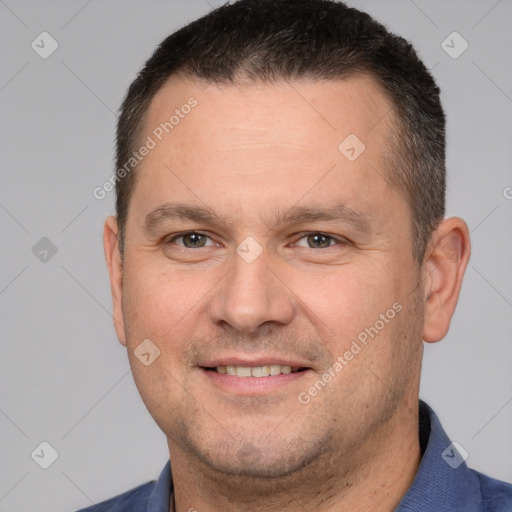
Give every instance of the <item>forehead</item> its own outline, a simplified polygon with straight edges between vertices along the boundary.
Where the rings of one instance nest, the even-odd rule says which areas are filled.
[[[380,128],[373,135],[380,133],[394,114],[391,101],[387,95],[370,75],[363,74],[340,80],[283,80],[273,83],[251,82],[240,82],[222,85],[204,82],[180,74],[170,78],[157,93],[150,104],[144,123],[145,131],[150,133],[162,123],[168,122],[171,116],[193,98],[200,108],[194,108],[192,120],[185,123],[180,115],[180,130],[176,124],[171,131],[175,135],[186,137],[191,129],[198,135],[205,135],[207,140],[214,141],[222,147],[247,140],[253,142],[260,136],[263,141],[275,134],[286,137],[282,141],[298,142],[305,137],[313,147],[318,143],[336,141],[343,135],[357,132],[361,139],[380,124]],[[179,142],[177,137],[170,137],[168,143]],[[312,131],[319,137],[312,140]]]
[[[168,202],[170,195],[185,194],[190,201],[205,203],[215,209],[223,207],[232,215],[251,210],[269,210],[271,205],[286,206],[287,201],[294,205],[307,195],[318,203],[325,202],[336,193],[341,202],[361,204],[373,209],[378,195],[381,200],[391,193],[384,175],[382,157],[387,147],[386,133],[392,125],[394,113],[391,102],[371,77],[363,75],[344,80],[300,81],[269,83],[240,83],[227,85],[209,84],[181,76],[172,77],[158,92],[151,103],[144,122],[144,136],[155,139],[155,146],[144,160],[136,188],[143,195],[139,203],[150,203],[154,206]]]

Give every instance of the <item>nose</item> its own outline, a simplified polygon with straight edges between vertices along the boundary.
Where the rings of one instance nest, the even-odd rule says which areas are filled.
[[[292,292],[278,276],[278,271],[272,268],[271,259],[265,251],[254,261],[248,262],[237,253],[232,255],[232,267],[216,289],[216,293],[212,296],[209,312],[211,321],[217,325],[224,328],[228,326],[240,332],[256,334],[264,327],[290,324],[294,316],[295,310]]]

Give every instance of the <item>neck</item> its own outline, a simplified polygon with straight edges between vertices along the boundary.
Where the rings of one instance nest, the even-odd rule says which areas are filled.
[[[351,448],[347,453],[328,453],[297,472],[278,478],[260,478],[221,474],[169,443],[175,493],[176,512],[198,511],[203,512],[226,512],[259,510],[289,512],[304,509],[319,512],[341,512],[357,510],[374,511],[393,511],[413,481],[421,459],[418,430],[418,406],[417,397],[406,404],[400,405],[395,415],[360,446]]]

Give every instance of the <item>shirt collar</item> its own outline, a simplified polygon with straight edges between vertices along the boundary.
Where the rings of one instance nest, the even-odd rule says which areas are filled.
[[[168,461],[161,473],[149,497],[146,509],[146,512],[169,512],[170,508],[170,496],[173,489],[170,461]]]
[[[462,457],[458,453],[443,429],[435,413],[426,403],[420,400],[419,409],[420,441],[423,440],[423,456],[413,482],[394,512],[420,512],[424,511],[449,512],[456,510],[463,510],[467,512],[480,512],[482,505],[479,480],[474,471],[468,468]]]

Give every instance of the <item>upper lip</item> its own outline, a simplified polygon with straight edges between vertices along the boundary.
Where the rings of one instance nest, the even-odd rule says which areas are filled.
[[[257,357],[253,356],[239,356],[220,356],[204,361],[199,364],[200,367],[208,368],[212,368],[220,366],[229,366],[252,367],[267,366],[274,365],[289,366],[294,369],[303,368],[310,368],[308,362],[298,359],[290,357],[276,355],[274,356],[261,356]]]

